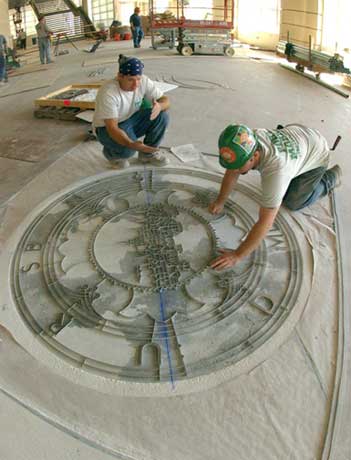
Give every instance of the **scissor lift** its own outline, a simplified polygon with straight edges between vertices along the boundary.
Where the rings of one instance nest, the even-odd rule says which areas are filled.
[[[231,32],[233,28],[234,12],[234,0],[213,0],[211,7],[205,7],[203,1],[197,0],[196,5],[194,1],[176,0],[165,10],[163,1],[160,7],[161,1],[155,0],[150,0],[150,13],[151,25],[152,45],[156,50],[157,44],[156,37],[166,30],[177,30],[178,45],[177,49],[179,53],[185,56],[189,56],[194,53],[201,54],[224,54],[230,56],[234,55],[235,51]]]

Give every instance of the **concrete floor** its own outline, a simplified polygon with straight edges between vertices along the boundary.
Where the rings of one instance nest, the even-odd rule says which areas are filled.
[[[351,127],[351,106],[349,100],[283,69],[274,63],[237,58],[231,59],[220,57],[200,57],[184,58],[166,51],[155,52],[141,49],[137,51],[141,56],[145,56],[146,74],[153,78],[177,76],[177,80],[194,85],[207,81],[230,87],[229,89],[208,87],[204,89],[194,90],[179,88],[176,93],[170,93],[172,105],[172,121],[164,141],[167,146],[193,143],[204,152],[216,152],[217,135],[227,123],[237,120],[255,127],[273,127],[278,123],[298,122],[320,129],[331,145],[338,134],[344,137],[334,156],[333,163],[339,163],[344,171],[343,186],[336,191],[337,214],[340,224],[344,298],[345,302],[345,324],[350,325],[350,288],[349,284],[351,261],[349,248],[351,244],[351,213],[349,203],[351,185],[347,179],[351,173],[351,161],[349,155],[348,137]],[[84,140],[89,126],[83,122],[68,122],[49,120],[38,120],[33,117],[33,102],[36,98],[72,83],[91,82],[96,79],[87,76],[95,69],[105,67],[103,78],[112,78],[117,67],[111,64],[83,67],[82,63],[91,56],[68,48],[71,54],[58,57],[53,65],[58,71],[59,77],[50,87],[2,98],[0,92],[1,134],[0,173],[0,220],[2,207],[17,192],[34,177],[53,163],[71,148]],[[54,460],[110,458],[110,453],[98,451],[47,423],[39,415],[31,412],[3,393],[1,397],[0,422],[1,430],[0,457],[7,460],[32,459],[42,460],[49,458]],[[345,349],[339,351],[344,360],[335,430],[335,442],[344,442],[348,435],[350,424],[351,402],[349,394],[351,378],[351,354],[349,326],[345,326]],[[106,43],[96,56],[111,56],[112,48],[117,53],[130,44],[118,43]],[[212,98],[221,101],[220,111],[213,112],[211,104]],[[56,447],[53,452],[48,445],[48,440]],[[16,440],[24,440],[14,445]],[[65,446],[63,451],[57,446]]]

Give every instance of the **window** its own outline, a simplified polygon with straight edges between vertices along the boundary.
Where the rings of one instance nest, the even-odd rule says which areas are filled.
[[[279,34],[280,20],[280,0],[240,0],[238,8],[238,20],[237,22],[240,33],[245,33],[264,32],[274,34]]]
[[[21,8],[22,16],[22,20],[21,27],[27,34],[27,36],[32,35],[36,35],[35,25],[38,21],[31,7],[30,6],[26,6]],[[12,8],[9,12],[9,16],[10,28],[12,36],[16,38],[16,31],[15,26],[13,20],[13,15],[17,12]]]
[[[92,19],[93,23],[97,26],[101,27],[102,23],[107,29],[115,18],[114,15],[114,4],[113,0],[93,0],[91,6],[91,11]]]
[[[351,49],[351,31],[350,27],[351,19],[351,4],[350,0],[324,0],[323,22],[322,43],[323,50],[332,53],[339,52],[343,54],[344,49]]]

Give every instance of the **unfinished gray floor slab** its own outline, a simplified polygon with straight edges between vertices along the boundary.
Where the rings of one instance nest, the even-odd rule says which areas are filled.
[[[248,374],[211,390],[172,398],[134,398],[104,395],[70,383],[65,379],[52,373],[13,342],[7,334],[1,332],[2,350],[8,357],[4,363],[0,377],[0,385],[8,394],[13,395],[29,409],[43,415],[47,422],[85,442],[90,441],[114,453],[117,459],[160,460],[165,458],[205,460],[235,458],[246,460],[280,460],[284,458],[308,459],[319,458],[325,427],[324,423],[327,403],[316,381],[313,370],[306,365],[304,354],[293,337],[263,364]],[[19,365],[21,366],[21,378],[17,377]],[[12,460],[18,457],[8,455],[7,459]],[[25,436],[23,443],[32,442]],[[38,425],[34,418],[32,424]]]
[[[13,79],[10,78],[8,83],[0,89],[0,98],[4,98],[13,95],[31,91],[41,88],[48,87],[56,80],[60,77],[61,71],[60,69],[54,67],[53,63],[51,68],[45,72],[32,73],[29,79],[27,75],[18,76],[17,78]]]
[[[5,202],[7,198],[15,194],[18,190],[18,184],[12,179],[15,173],[18,181],[23,181],[27,179],[31,174],[35,174],[36,168],[34,163],[18,161],[13,159],[5,158],[0,158],[0,174],[1,182],[0,199],[1,203]]]
[[[65,432],[59,427],[49,423],[46,419],[34,410],[16,399],[11,397],[6,393],[0,392],[0,428],[1,432],[0,451],[0,458],[8,460],[30,460],[34,459],[41,460],[111,460],[117,457],[105,451],[93,443],[86,442],[82,439],[78,439],[72,436],[70,432]],[[25,438],[28,442],[22,442]]]

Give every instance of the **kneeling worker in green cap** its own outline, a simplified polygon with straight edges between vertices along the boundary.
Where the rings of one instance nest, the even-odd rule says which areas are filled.
[[[261,200],[258,219],[243,242],[235,250],[220,249],[221,255],[211,262],[211,267],[218,270],[225,269],[233,266],[254,251],[265,237],[273,225],[276,216],[282,203],[291,210],[298,210],[308,206],[320,198],[326,195],[341,183],[341,168],[337,165],[327,170],[330,151],[326,140],[317,130],[297,124],[292,124],[285,127],[279,126],[277,130],[261,129],[253,130],[243,125],[229,125],[221,134],[218,142],[220,163],[226,170],[217,199],[209,205],[210,213],[217,214],[222,212],[227,198],[233,189],[241,174],[246,174],[251,170],[257,170],[261,176]]]

